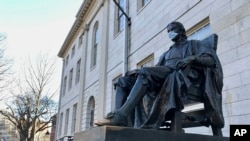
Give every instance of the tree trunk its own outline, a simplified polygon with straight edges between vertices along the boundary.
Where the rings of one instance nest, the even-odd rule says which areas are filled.
[[[20,141],[27,141],[27,137],[21,134],[20,135]]]

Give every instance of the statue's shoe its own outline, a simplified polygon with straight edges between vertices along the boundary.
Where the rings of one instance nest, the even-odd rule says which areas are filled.
[[[95,120],[94,123],[99,126],[103,126],[107,125],[114,126],[127,126],[127,120],[126,116],[125,116],[118,112],[111,112],[110,114],[109,112],[105,119],[101,120]]]

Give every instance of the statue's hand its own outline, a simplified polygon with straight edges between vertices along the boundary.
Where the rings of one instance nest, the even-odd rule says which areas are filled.
[[[178,62],[177,62],[176,66],[178,67],[176,68],[184,68],[188,65],[194,62],[195,60],[195,56],[189,56],[183,59]]]

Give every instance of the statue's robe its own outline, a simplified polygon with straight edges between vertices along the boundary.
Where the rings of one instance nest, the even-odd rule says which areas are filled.
[[[189,75],[196,74],[196,70],[191,70],[189,73],[185,72],[181,69],[175,68],[176,63],[180,60],[191,55],[200,57],[205,56],[211,56],[214,60],[216,64],[212,67],[208,67],[203,64],[197,65],[202,71],[203,75],[199,75],[197,77],[204,76],[204,92],[203,90],[204,98],[204,107],[207,112],[207,116],[211,124],[215,127],[221,128],[224,127],[224,120],[222,112],[222,97],[223,77],[222,68],[218,58],[214,49],[207,44],[204,44],[199,41],[193,40],[191,41],[187,41],[186,45],[181,45],[181,49],[173,46],[166,52],[161,56],[159,61],[156,67],[150,67],[139,70],[139,76],[144,76],[145,80],[144,84],[149,86],[150,90],[144,97],[141,102],[136,108],[135,112],[135,116],[134,127],[139,128],[159,128],[162,123],[171,116],[171,110],[176,110],[181,111],[184,107],[183,101],[181,99],[186,97],[186,90],[192,83],[190,79]],[[178,55],[173,57],[173,54],[177,54]],[[160,80],[157,76],[161,76]]]

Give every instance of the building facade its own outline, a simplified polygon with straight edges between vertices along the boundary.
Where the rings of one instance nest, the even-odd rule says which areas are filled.
[[[16,128],[8,119],[1,115],[0,116],[0,141],[16,141],[20,140],[19,138],[19,134]]]
[[[229,124],[250,124],[250,109],[245,107],[250,106],[250,95],[247,94],[250,89],[250,61],[250,1],[246,0],[184,0],[132,0],[84,0],[76,16],[75,21],[58,54],[63,60],[61,90],[56,132],[56,140],[62,140],[72,136],[77,132],[87,130],[93,127],[95,119],[101,119],[114,108],[114,93],[113,82],[127,71],[145,66],[152,66],[156,64],[161,54],[170,48],[172,43],[168,38],[166,27],[168,23],[175,20],[183,23],[190,39],[202,39],[215,32],[219,36],[217,53],[221,61],[224,73],[223,104],[223,112],[225,120],[225,126],[223,129],[224,136],[229,136]],[[212,134],[211,128],[200,127],[184,130],[191,133]],[[198,104],[188,108],[195,109],[202,108],[202,105]]]

